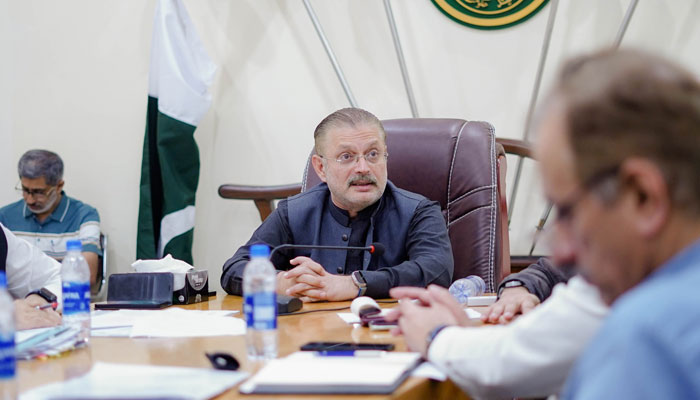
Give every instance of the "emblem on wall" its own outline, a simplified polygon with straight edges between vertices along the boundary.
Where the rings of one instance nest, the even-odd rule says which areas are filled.
[[[549,0],[431,0],[436,7],[451,19],[461,24],[471,27],[481,29],[500,29],[510,27],[523,21],[536,14]]]

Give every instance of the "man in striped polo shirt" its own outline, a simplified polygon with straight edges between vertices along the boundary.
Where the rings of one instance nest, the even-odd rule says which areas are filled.
[[[0,208],[0,222],[17,236],[38,247],[51,257],[61,262],[66,253],[66,241],[71,240],[81,240],[83,248],[83,254],[90,268],[91,284],[95,286],[98,267],[98,258],[101,254],[99,216],[95,208],[66,195],[63,189],[63,162],[57,154],[46,150],[30,150],[21,157],[18,164],[19,183],[16,189],[22,193],[24,199]]]

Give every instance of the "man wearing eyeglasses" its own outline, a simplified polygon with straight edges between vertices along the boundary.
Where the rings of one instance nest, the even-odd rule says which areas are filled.
[[[386,249],[378,258],[359,250],[342,251],[293,249],[276,253],[272,260],[278,270],[277,293],[299,297],[304,301],[341,301],[365,295],[377,298],[388,297],[390,288],[402,285],[425,287],[429,284],[449,285],[453,272],[453,259],[445,221],[437,204],[420,195],[400,189],[387,180],[387,157],[386,135],[381,123],[373,114],[359,108],[345,108],[330,114],[317,127],[314,133],[316,155],[312,155],[312,165],[323,183],[300,194],[281,201],[276,209],[255,232],[246,245],[242,247],[224,264],[221,285],[229,294],[242,295],[242,272],[249,258],[248,245],[255,243],[265,243],[272,247],[285,244],[363,247],[379,241]]]
[[[99,239],[100,235],[99,216],[95,208],[66,195],[63,189],[63,162],[56,153],[45,150],[29,150],[18,161],[18,172],[20,180],[16,188],[24,198],[0,209],[0,222],[17,236],[34,245],[56,260],[61,261],[66,253],[66,241],[71,240],[81,240],[83,247],[83,254],[90,268],[91,284],[95,285],[98,268],[98,258],[101,254]]]
[[[602,51],[571,60],[564,66],[541,112],[536,150],[545,193],[558,211],[552,243],[555,263],[576,265],[580,274],[558,290],[541,306],[506,326],[469,328],[463,311],[442,288],[395,288],[392,296],[421,298],[422,305],[404,301],[388,319],[396,319],[410,349],[424,353],[427,359],[446,371],[453,380],[477,397],[543,397],[543,390],[563,388],[564,399],[700,399],[700,253],[700,83],[695,75],[664,59],[637,51]],[[611,307],[598,332],[593,335],[605,312],[603,303]],[[566,302],[559,301],[564,293],[575,294]]]

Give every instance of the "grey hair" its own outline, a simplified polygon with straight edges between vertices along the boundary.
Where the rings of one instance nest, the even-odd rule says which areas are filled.
[[[47,150],[36,149],[30,150],[23,154],[18,163],[18,173],[20,178],[36,179],[43,176],[47,184],[51,186],[57,185],[62,179],[63,175],[64,167],[62,159],[55,153]]]
[[[323,119],[317,126],[314,132],[314,137],[316,153],[320,155],[320,141],[330,129],[344,127],[349,127],[353,128],[360,127],[372,126],[377,128],[385,143],[386,141],[386,133],[380,120],[373,114],[363,109],[357,108],[343,108],[332,113]]]

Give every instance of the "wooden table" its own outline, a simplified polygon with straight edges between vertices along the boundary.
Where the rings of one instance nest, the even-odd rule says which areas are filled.
[[[18,362],[18,389],[20,393],[43,384],[74,378],[87,372],[96,361],[104,362],[172,366],[212,368],[204,353],[209,352],[227,352],[233,354],[241,363],[241,370],[253,373],[260,367],[260,363],[249,363],[246,356],[244,336],[231,336],[184,338],[109,338],[97,337],[91,338],[90,347],[70,352],[58,358]],[[387,331],[372,331],[364,327],[348,325],[335,314],[339,312],[349,312],[350,301],[333,303],[306,303],[301,311],[347,307],[346,311],[322,311],[298,315],[282,316],[278,317],[279,341],[279,355],[284,356],[298,350],[301,345],[311,341],[337,341],[394,343],[397,351],[407,351],[402,337],[394,337]],[[422,378],[408,378],[392,396],[362,396],[362,398],[377,399],[395,398],[400,399],[450,399],[467,398],[452,381],[440,382]],[[182,307],[197,310],[239,310],[235,317],[242,318],[242,297],[219,294],[216,299]],[[261,398],[262,396],[248,395],[242,396],[235,386],[216,399]],[[327,398],[331,399],[358,398],[358,395],[338,396],[297,396],[284,396],[284,398]]]

